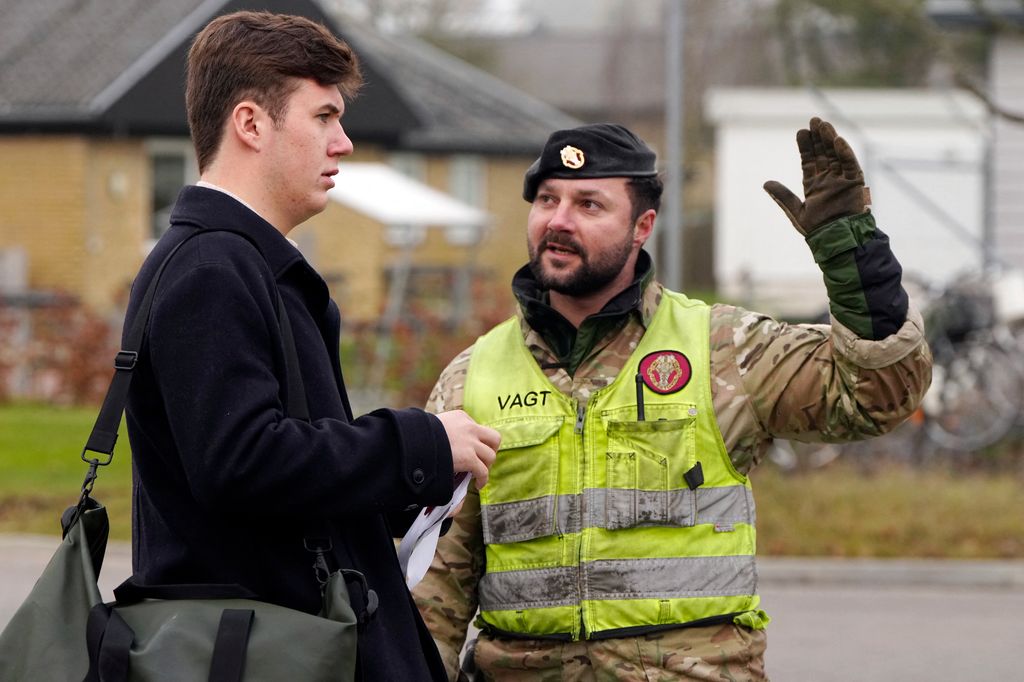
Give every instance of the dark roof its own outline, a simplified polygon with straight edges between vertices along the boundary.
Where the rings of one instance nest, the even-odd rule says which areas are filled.
[[[177,0],[173,2],[152,2],[148,0],[39,0],[32,2],[19,2],[7,7],[0,25],[0,117],[6,122],[34,122],[43,125],[87,123],[97,120],[125,90],[193,35],[224,3],[205,0]]]
[[[580,121],[435,47],[410,36],[385,36],[376,32],[359,29],[350,32],[347,38],[358,53],[391,83],[410,106],[422,125],[405,131],[402,140],[405,147],[422,150],[459,148],[463,151],[486,151],[494,148],[537,153],[552,130],[580,125]]]
[[[6,8],[0,26],[0,131],[93,132],[99,134],[146,135],[188,135],[183,89],[185,56],[192,36],[214,16],[239,9],[254,8],[303,15],[328,25],[353,46],[363,61],[367,85],[346,115],[346,129],[354,139],[372,141],[394,148],[446,151],[476,151],[502,153],[536,153],[552,129],[577,124],[574,120],[418,40],[378,36],[364,26],[341,26],[324,13],[315,0],[30,0]]]

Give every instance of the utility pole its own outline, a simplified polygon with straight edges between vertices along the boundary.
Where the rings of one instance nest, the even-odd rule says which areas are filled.
[[[685,225],[683,207],[683,115],[685,0],[668,0],[668,18],[665,35],[666,73],[666,110],[665,117],[666,141],[664,211],[660,220],[660,231],[664,233],[662,262],[665,267],[659,279],[670,289],[679,291],[683,289],[682,249]]]

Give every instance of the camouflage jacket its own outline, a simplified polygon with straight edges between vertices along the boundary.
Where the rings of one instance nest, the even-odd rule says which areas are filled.
[[[732,305],[715,304],[710,311],[710,363],[712,399],[719,427],[736,470],[747,475],[759,462],[774,437],[810,441],[845,441],[886,433],[907,418],[917,406],[930,384],[931,355],[924,341],[921,316],[912,306],[899,332],[877,341],[863,340],[833,318],[831,325],[788,324]],[[762,679],[734,667],[726,650],[732,647],[740,669],[749,664],[755,649],[763,650],[763,635],[728,626],[674,629],[645,637],[577,642],[517,641],[483,637],[477,643],[477,661],[501,668],[539,670],[540,661],[563,661],[549,676],[539,673],[528,679],[594,679],[596,669],[604,667],[608,680],[631,676],[623,666],[640,666],[644,646],[668,653],[653,668],[674,671],[668,660],[677,654],[678,669],[700,679],[720,679],[713,670],[729,670],[730,679]],[[453,679],[467,628],[477,609],[477,584],[484,567],[478,495],[470,494],[449,533],[442,538],[430,572],[413,593]],[[623,326],[603,340],[571,377],[564,369],[545,369],[545,374],[556,388],[584,403],[595,390],[611,383],[637,345],[661,300],[663,287],[655,281],[646,288],[638,311]],[[438,412],[462,408],[464,382],[473,347],[461,352],[442,373],[429,399],[427,410]],[[541,367],[556,360],[540,336],[519,316],[525,343]],[[572,662],[582,655],[590,672],[577,678],[568,672]],[[706,678],[697,674],[701,665],[711,671]],[[649,674],[651,662],[643,663]]]

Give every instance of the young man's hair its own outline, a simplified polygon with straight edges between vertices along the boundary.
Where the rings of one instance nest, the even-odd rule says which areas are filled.
[[[275,125],[280,124],[286,113],[288,98],[297,87],[300,79],[312,79],[320,85],[336,85],[345,98],[353,98],[363,82],[358,60],[350,47],[321,25],[303,17],[259,12],[243,11],[214,18],[194,39],[188,55],[186,97],[188,121],[201,173],[209,167],[220,145],[227,116],[239,102],[250,99],[267,111]]]
[[[633,177],[628,179],[627,186],[632,206],[632,223],[636,221],[643,213],[650,209],[659,211],[663,189],[663,181],[657,176],[649,177]]]

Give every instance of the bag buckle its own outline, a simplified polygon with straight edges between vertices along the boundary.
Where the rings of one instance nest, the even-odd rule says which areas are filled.
[[[66,536],[70,529],[77,521],[85,510],[89,507],[90,496],[96,480],[98,476],[98,467],[108,465],[112,459],[112,453],[107,453],[107,457],[106,461],[102,461],[98,458],[86,458],[85,453],[90,450],[86,446],[83,450],[81,457],[89,466],[84,480],[81,487],[81,495],[73,513],[66,523],[62,520],[62,536]]]
[[[379,599],[376,591],[370,588],[365,576],[362,572],[351,569],[341,569],[341,572],[346,582],[354,582],[358,584],[364,600],[365,607],[357,616],[357,622],[360,627],[365,626],[374,616],[379,606]]]
[[[81,488],[83,498],[88,496],[92,492],[93,486],[98,475],[98,467],[109,465],[113,457],[113,452],[107,453],[97,453],[106,456],[105,462],[98,457],[86,457],[86,452],[98,452],[91,450],[86,445],[81,454],[81,459],[90,465]]]
[[[124,350],[122,349],[115,355],[114,365],[115,369],[121,371],[132,371],[135,367],[137,363],[139,355],[137,351]]]
[[[102,452],[94,450],[90,450],[88,446],[83,448],[81,455],[81,460],[89,464],[90,464],[93,469],[97,466],[106,466],[112,461],[113,455],[113,451],[109,452]],[[106,456],[106,460],[102,461],[98,458],[85,457],[87,452],[97,453]]]
[[[314,574],[319,585],[322,594],[325,590],[331,574],[326,558],[326,553],[333,549],[333,545],[330,537],[304,537],[303,542],[304,548],[308,551],[315,554],[313,568]]]

